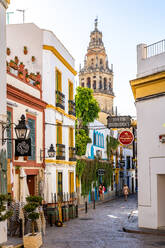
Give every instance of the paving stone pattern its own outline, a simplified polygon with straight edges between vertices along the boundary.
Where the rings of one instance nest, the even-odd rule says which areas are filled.
[[[152,235],[139,234],[125,233],[122,229],[128,220],[132,211],[137,209],[137,200],[135,196],[130,196],[126,203],[123,198],[118,199],[96,206],[96,210],[90,209],[86,215],[83,211],[79,212],[79,218],[70,221],[65,223],[65,226],[61,227],[48,227],[46,231],[46,235],[44,238],[44,248],[140,248],[147,247],[145,248],[161,247],[165,247],[165,237],[158,236]]]

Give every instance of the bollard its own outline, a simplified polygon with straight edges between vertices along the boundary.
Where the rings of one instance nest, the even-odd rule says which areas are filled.
[[[87,200],[85,203],[85,213],[87,213]]]
[[[93,201],[93,209],[95,209],[95,198]]]
[[[76,219],[78,216],[78,205],[76,205]]]

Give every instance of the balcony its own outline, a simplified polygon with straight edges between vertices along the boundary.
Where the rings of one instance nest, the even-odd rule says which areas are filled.
[[[76,148],[74,147],[69,147],[69,161],[76,161]]]
[[[65,160],[65,145],[61,144],[56,144],[56,159],[59,160]]]
[[[65,95],[59,91],[56,91],[56,107],[58,107],[64,110],[65,108]]]
[[[68,110],[69,115],[77,116],[76,115],[75,106],[75,102],[74,102],[71,100],[68,101],[69,111]]]

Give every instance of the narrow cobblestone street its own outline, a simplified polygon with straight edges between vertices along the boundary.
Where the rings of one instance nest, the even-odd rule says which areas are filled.
[[[159,237],[161,236],[139,234],[125,233],[122,229],[124,225],[127,221],[131,211],[137,208],[137,200],[134,196],[130,196],[127,202],[124,201],[123,198],[117,199],[97,206],[95,210],[89,209],[88,213],[86,214],[80,211],[79,214],[79,218],[70,221],[65,223],[64,227],[60,228],[54,227],[48,227],[44,239],[44,243],[43,247],[48,248],[113,248],[127,248],[132,247],[136,248],[143,247],[149,248],[158,247],[165,247],[165,237]]]

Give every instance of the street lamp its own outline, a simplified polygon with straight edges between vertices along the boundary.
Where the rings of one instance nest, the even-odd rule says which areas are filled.
[[[19,122],[17,126],[15,123],[7,123],[6,125],[2,125],[2,145],[4,145],[7,139],[8,140],[14,140],[16,139],[5,138],[5,130],[11,128],[11,125],[15,125],[15,131],[17,139],[24,139],[24,140],[28,138],[30,132],[30,128],[27,126],[26,125],[25,121],[25,117],[23,114],[20,121],[19,119]]]
[[[55,156],[55,152],[53,144],[51,144],[50,148],[48,150],[48,156],[50,157],[54,157]]]
[[[40,160],[42,160],[42,158],[46,158],[45,154],[44,156],[44,151],[47,150],[48,158],[52,158],[56,156],[55,155],[56,152],[52,143],[49,148],[45,148],[44,150],[40,150]]]
[[[15,130],[15,134],[16,132],[17,139],[27,139],[25,138],[29,137],[30,129],[27,125],[26,127],[25,118],[25,117],[23,114],[21,117],[21,121],[20,119],[18,125],[16,125]]]

